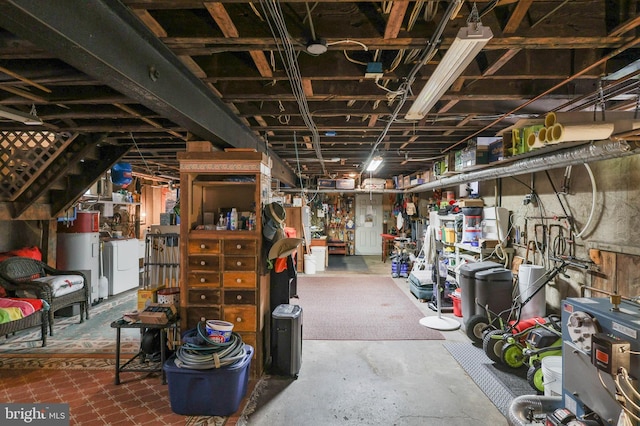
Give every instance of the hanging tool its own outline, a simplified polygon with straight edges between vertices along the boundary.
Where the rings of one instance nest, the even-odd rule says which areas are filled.
[[[531,264],[535,263],[536,242],[532,240],[527,241],[527,246],[524,261],[523,263],[527,264]],[[533,257],[533,261],[529,262],[529,254],[530,250],[531,250]]]

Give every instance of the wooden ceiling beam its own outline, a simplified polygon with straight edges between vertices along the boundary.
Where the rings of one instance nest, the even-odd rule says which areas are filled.
[[[385,30],[384,35],[384,39],[395,39],[398,35],[402,26],[408,7],[410,1],[400,0],[394,0],[389,16]]]
[[[226,38],[239,38],[239,33],[229,14],[224,7],[222,3],[218,2],[204,2],[204,5]],[[250,55],[259,72],[262,77],[272,77],[273,75],[271,68],[265,54],[262,50],[249,50]]]
[[[133,11],[144,24],[158,37],[167,37],[167,32],[161,25],[146,9],[134,9]]]
[[[492,38],[485,47],[485,51],[524,48],[532,50],[587,49],[611,49],[619,47],[633,40],[633,36],[581,36],[560,35],[552,37],[524,37],[516,36]],[[177,54],[186,54],[191,56],[206,55],[216,53],[232,51],[273,50],[278,49],[272,37],[240,37],[236,38],[214,37],[166,37],[161,40]],[[357,40],[373,50],[423,49],[429,42],[429,38],[419,37],[400,37],[391,39],[363,37]],[[344,39],[338,38],[326,37],[329,51],[362,50],[362,46],[358,44],[331,44]],[[306,38],[293,38],[293,44],[302,51],[306,45]],[[443,49],[449,48],[455,37],[444,37],[440,45]]]
[[[534,0],[519,0],[516,5],[503,31],[504,34],[511,34],[516,32]]]

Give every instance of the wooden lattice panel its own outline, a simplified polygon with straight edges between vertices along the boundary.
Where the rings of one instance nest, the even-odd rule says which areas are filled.
[[[0,201],[13,201],[30,182],[34,180],[62,149],[66,143],[65,139],[56,133],[45,131],[31,131],[27,132],[15,131],[0,131]]]

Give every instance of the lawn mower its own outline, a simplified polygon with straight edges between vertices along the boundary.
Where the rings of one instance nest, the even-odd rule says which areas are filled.
[[[545,273],[543,282],[524,301],[520,302],[516,299],[509,311],[504,311],[498,314],[493,313],[485,306],[486,316],[475,316],[470,319],[469,324],[474,320],[474,327],[482,327],[482,340],[483,350],[493,362],[503,362],[510,367],[517,368],[524,364],[525,358],[523,352],[526,348],[528,335],[533,329],[549,324],[555,323],[557,317],[551,316],[546,318],[536,317],[523,320],[520,316],[524,306],[548,283],[569,266],[573,266],[586,269],[586,265],[574,262],[568,257],[560,259],[552,258],[552,260],[560,263]],[[544,339],[544,342],[538,342],[534,348],[530,346],[529,350],[541,350],[550,339]],[[558,327],[552,326],[546,325],[545,328],[550,332]],[[507,320],[502,320],[507,313]],[[540,352],[547,354],[550,350]],[[483,317],[486,322],[482,322]],[[511,319],[514,315],[515,319]]]
[[[504,333],[502,343],[500,357],[501,362],[510,367],[516,369],[528,364],[527,379],[530,386],[538,392],[544,391],[544,384],[541,367],[542,358],[546,356],[554,356],[561,355],[562,351],[562,340],[560,322],[560,318],[554,314],[544,319],[545,322],[536,321],[535,325],[518,333]],[[521,336],[525,336],[524,341]]]

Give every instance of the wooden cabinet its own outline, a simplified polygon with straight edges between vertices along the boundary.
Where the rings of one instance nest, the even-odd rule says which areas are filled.
[[[181,290],[180,313],[182,330],[194,328],[201,320],[220,319],[234,323],[234,331],[241,335],[245,343],[254,346],[255,352],[251,367],[251,377],[255,378],[261,375],[269,355],[268,349],[270,316],[269,307],[269,276],[262,254],[262,238],[261,209],[269,190],[270,180],[270,171],[268,159],[260,153],[242,152],[188,152],[179,154],[181,178]],[[219,229],[218,222],[220,215],[224,217],[234,207],[238,214],[238,230]]]

